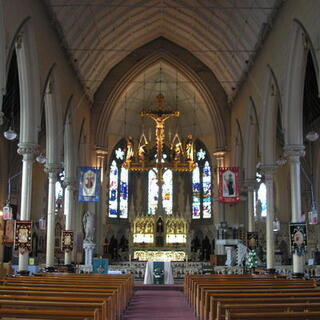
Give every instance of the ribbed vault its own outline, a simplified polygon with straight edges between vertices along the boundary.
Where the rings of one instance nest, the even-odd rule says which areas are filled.
[[[242,80],[250,62],[258,51],[262,41],[271,26],[271,22],[283,0],[133,0],[45,0],[46,5],[53,19],[57,29],[80,79],[89,95],[92,97],[110,70],[134,50],[155,39],[162,36],[168,39],[189,51],[210,69],[221,83],[227,95],[232,96]]]

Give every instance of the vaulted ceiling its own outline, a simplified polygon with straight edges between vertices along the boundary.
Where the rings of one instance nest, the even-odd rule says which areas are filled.
[[[264,39],[272,25],[272,21],[284,0],[44,0],[57,31],[81,82],[88,95],[92,98],[110,71],[129,54],[138,48],[160,37],[166,38],[174,43],[187,50],[211,70],[221,84],[230,100],[236,92],[244,78],[247,70],[261,46]]]

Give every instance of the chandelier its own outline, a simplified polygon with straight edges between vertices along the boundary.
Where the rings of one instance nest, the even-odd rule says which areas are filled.
[[[162,174],[165,169],[170,169],[177,172],[191,172],[196,166],[194,159],[194,151],[192,135],[188,135],[185,143],[182,143],[177,132],[167,148],[170,151],[164,152],[165,144],[165,121],[170,118],[180,116],[180,112],[176,110],[174,111],[165,109],[166,106],[164,96],[160,93],[157,97],[155,110],[142,110],[140,114],[143,117],[147,117],[155,121],[155,142],[149,141],[144,133],[141,134],[137,148],[135,150],[133,139],[130,135],[127,139],[127,149],[126,158],[122,166],[131,171],[146,171],[152,169],[156,169],[158,181],[162,181]]]

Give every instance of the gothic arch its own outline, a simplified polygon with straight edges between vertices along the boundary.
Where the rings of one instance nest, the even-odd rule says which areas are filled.
[[[36,44],[31,19],[27,17],[21,24],[17,30],[17,31],[11,45],[12,51],[15,45],[15,49],[17,57],[19,78],[21,114],[20,129],[20,144],[36,145],[38,141],[38,132],[40,129],[40,80]]]
[[[278,108],[280,108],[280,116],[281,114],[281,100],[280,93],[277,80],[273,71],[271,67],[268,64],[267,69],[267,73],[263,109],[262,107],[261,128],[260,144],[261,148],[261,160],[264,165],[274,165],[276,158],[276,137]]]
[[[247,122],[245,140],[244,161],[245,179],[255,179],[256,171],[257,159],[259,151],[258,141],[259,133],[259,123],[256,110],[255,104],[251,96],[249,99],[249,103],[247,111]]]
[[[2,107],[3,95],[5,95],[6,85],[6,74],[7,76],[6,69],[6,52],[5,47],[6,43],[5,34],[4,11],[4,1],[0,0],[0,124],[2,124]]]
[[[55,64],[53,64],[50,69],[48,73],[44,87],[43,96],[43,100],[46,123],[46,149],[47,165],[59,165],[60,157],[63,153],[63,132],[62,123],[60,115],[61,114],[60,110],[59,95],[58,83],[57,79],[55,75]]]
[[[204,99],[210,115],[215,141],[216,148],[224,148],[226,144],[226,128],[229,117],[226,97],[224,91],[218,81],[209,69],[203,65],[193,56],[189,52],[164,38],[160,38],[136,50],[114,68],[102,83],[95,97],[96,103],[94,107],[97,118],[95,119],[97,128],[96,135],[96,141],[97,145],[101,146],[105,145],[108,125],[113,113],[117,102],[127,87],[129,83],[145,70],[145,69],[161,60],[165,61],[176,69],[187,78],[192,80],[196,89]],[[188,57],[188,63],[181,61],[172,53],[176,51]],[[211,83],[211,87],[205,86],[205,81]],[[191,69],[197,67],[198,70]]]
[[[316,69],[319,79],[319,71],[315,53],[311,40],[306,30],[300,21],[294,18],[292,26],[291,40],[288,63],[286,84],[285,85],[283,112],[284,119],[285,139],[286,145],[299,146],[303,146],[303,121],[302,117],[303,109],[303,94],[304,82],[308,51],[310,50],[313,56]]]
[[[237,118],[235,122],[236,124],[236,132],[234,138],[232,152],[233,150],[232,156],[232,160],[231,165],[234,166],[242,168],[243,160],[243,137],[240,124],[238,119]]]

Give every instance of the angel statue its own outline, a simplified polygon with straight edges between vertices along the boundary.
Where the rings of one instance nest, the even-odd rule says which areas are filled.
[[[93,242],[94,238],[95,229],[94,224],[94,213],[93,213],[88,210],[85,213],[82,220],[84,229],[85,235],[84,241],[91,242]]]

